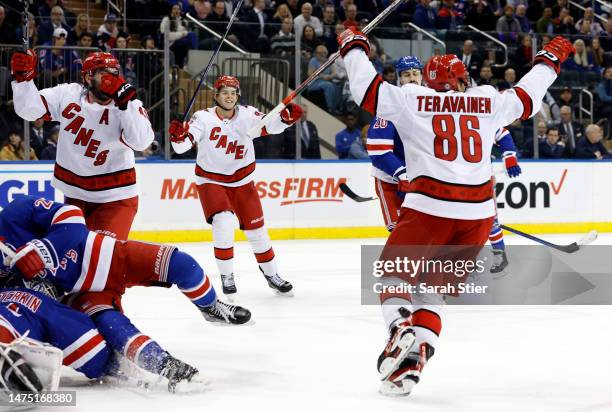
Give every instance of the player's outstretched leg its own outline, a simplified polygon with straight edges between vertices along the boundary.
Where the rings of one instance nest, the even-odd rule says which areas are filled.
[[[260,269],[266,280],[270,288],[282,294],[288,294],[293,288],[292,284],[279,276],[274,253],[266,228],[262,226],[260,228],[244,231],[251,245]]]
[[[248,309],[238,306],[225,303],[218,300],[214,287],[198,263],[189,255],[176,249],[172,255],[168,268],[168,272],[167,281],[176,284],[183,293],[196,305],[207,321],[230,323],[233,324],[242,324],[248,322],[252,316]]]
[[[99,331],[104,337],[108,344],[117,352],[121,354],[128,360],[145,370],[168,379],[168,391],[173,392],[187,391],[201,388],[205,384],[197,369],[175,358],[148,336],[141,333],[131,322],[127,317],[117,310],[105,310],[94,315],[93,319]],[[113,375],[118,371],[110,369],[109,374]]]
[[[492,248],[493,256],[493,263],[490,269],[490,273],[494,274],[502,272],[509,264],[505,250],[505,245],[503,237],[503,232],[499,225],[499,221],[496,215],[491,231],[489,235],[489,240],[491,244]]]
[[[234,267],[233,263],[234,253],[234,226],[235,218],[232,212],[224,211],[214,215],[212,219],[212,226],[214,250],[214,254],[221,278],[222,282],[222,290],[224,294],[229,295],[235,294],[237,290],[234,278]]]

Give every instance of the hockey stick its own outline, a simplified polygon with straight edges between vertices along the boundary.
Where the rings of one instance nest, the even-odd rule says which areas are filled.
[[[598,235],[597,231],[593,230],[588,233],[576,242],[574,242],[568,245],[558,245],[537,237],[502,224],[499,228],[503,229],[541,244],[566,253],[573,253],[579,250],[581,246],[589,244],[596,240]]]
[[[324,63],[306,79],[296,87],[294,91],[284,98],[275,108],[262,118],[261,118],[257,124],[248,131],[249,136],[259,136],[259,132],[269,123],[271,119],[278,115],[292,100],[309,86],[323,72],[340,56],[339,52],[336,52],[329,57],[328,60]],[[367,34],[380,24],[383,20],[401,4],[408,0],[396,0],[391,4],[377,16],[363,29],[363,33]]]
[[[220,51],[234,21],[244,1],[245,0],[239,0],[235,8],[229,21],[224,34],[222,38],[214,52],[203,73],[200,79],[199,83],[192,96],[182,117],[182,122],[185,122],[195,102],[197,96],[212,65]]]
[[[339,186],[340,190],[348,197],[357,202],[365,202],[379,199],[376,197],[363,197],[358,195],[349,188],[345,183],[341,183]]]

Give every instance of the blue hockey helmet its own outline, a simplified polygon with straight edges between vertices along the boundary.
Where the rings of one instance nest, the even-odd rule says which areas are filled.
[[[414,69],[416,69],[422,72],[423,68],[422,64],[417,57],[413,56],[402,56],[397,62],[395,66],[398,76],[404,71]]]

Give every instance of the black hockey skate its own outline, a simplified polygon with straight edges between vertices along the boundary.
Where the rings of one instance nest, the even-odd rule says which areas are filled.
[[[502,272],[509,264],[505,250],[501,249],[493,249],[493,263],[490,269],[490,273],[495,274]]]
[[[228,295],[237,293],[237,289],[236,287],[233,272],[232,274],[226,275],[221,274],[222,287],[222,293]]]
[[[413,387],[419,382],[421,373],[428,360],[434,355],[434,348],[429,344],[424,342],[420,346],[417,351],[410,351],[407,355],[400,363],[394,372],[390,374],[388,378],[383,381],[379,391],[382,395],[389,396],[406,396],[410,394]]]
[[[169,354],[163,361],[160,375],[168,379],[168,390],[173,393],[177,392],[177,387],[182,383],[188,383],[198,378],[199,373],[197,369],[173,357],[173,356]]]
[[[251,312],[247,309],[240,306],[233,305],[217,300],[213,305],[206,307],[201,307],[199,308],[206,320],[212,322],[217,322],[235,324],[243,324],[249,321],[251,317]]]
[[[293,287],[291,283],[287,281],[282,279],[278,274],[271,276],[264,275],[268,283],[269,287],[280,293],[285,294],[289,293]]]

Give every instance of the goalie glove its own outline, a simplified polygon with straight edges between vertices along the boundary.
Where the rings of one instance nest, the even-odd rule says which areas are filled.
[[[368,56],[370,51],[370,47],[369,42],[365,34],[359,30],[355,28],[348,28],[341,33],[337,37],[337,41],[339,45],[339,54],[343,57],[351,50],[355,48],[361,48]]]
[[[10,259],[9,266],[11,268],[16,267],[25,279],[30,280],[39,274],[43,273],[45,269],[51,269],[55,268],[54,252],[47,246],[46,242],[36,239],[34,239],[16,250],[16,254]]]
[[[557,74],[559,74],[561,68],[561,64],[575,51],[573,44],[562,36],[557,36],[551,41],[541,50],[537,53],[533,64],[543,63],[554,69]]]
[[[517,160],[516,152],[512,151],[507,151],[502,154],[507,174],[511,178],[518,177],[522,171],[518,163],[518,158]]]

